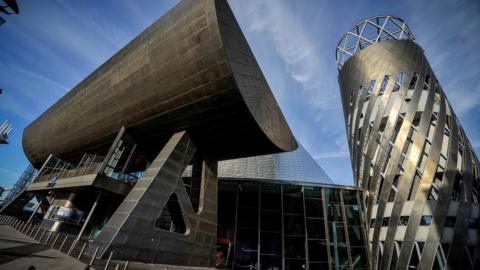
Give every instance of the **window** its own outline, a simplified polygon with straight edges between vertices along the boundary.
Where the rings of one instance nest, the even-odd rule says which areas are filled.
[[[382,221],[382,226],[388,226],[389,225],[390,217],[384,217]]]
[[[379,95],[383,94],[387,87],[390,77],[390,75],[385,75],[385,76],[382,82],[379,94],[381,94]]]
[[[427,226],[431,224],[432,220],[433,219],[431,215],[427,215],[429,216],[422,216],[420,223],[421,226]]]
[[[470,230],[471,229],[477,229],[479,224],[479,220],[476,218],[470,218],[472,217],[468,218],[468,222]]]
[[[403,72],[399,72],[398,76],[397,77],[396,83],[400,85],[404,83],[405,78],[405,74]]]
[[[445,220],[444,226],[447,227],[455,227],[456,219],[456,217],[447,216]]]
[[[399,222],[398,225],[402,226],[406,226],[408,225],[409,217],[410,216],[402,216],[399,218]]]
[[[430,75],[426,75],[425,81],[424,84],[423,90],[428,90],[430,86],[429,87],[430,81]]]
[[[367,97],[370,96],[373,91],[376,81],[377,80],[371,80],[369,86],[367,90]]]
[[[419,74],[415,72],[413,75],[409,85],[409,88],[410,90],[415,88],[418,80],[419,75],[417,75]]]

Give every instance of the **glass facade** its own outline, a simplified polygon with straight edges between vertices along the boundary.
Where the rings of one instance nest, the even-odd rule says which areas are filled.
[[[353,188],[322,185],[306,185],[293,182],[277,181],[236,180],[220,179],[219,186],[217,242],[217,268],[232,269],[344,269],[368,269],[367,251],[365,237],[365,231],[362,220],[362,212],[359,201],[359,190]]]
[[[218,165],[218,174],[219,178],[267,179],[311,182],[317,182],[329,184],[333,184],[332,180],[305,149],[301,144],[296,150],[289,152],[235,159],[220,161]]]

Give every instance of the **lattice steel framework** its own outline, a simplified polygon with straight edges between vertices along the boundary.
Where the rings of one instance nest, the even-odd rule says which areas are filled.
[[[6,204],[11,200],[24,191],[37,175],[38,171],[38,170],[33,167],[33,166],[29,164],[29,165],[23,173],[5,198],[0,204],[0,206],[2,206]]]
[[[383,39],[381,32],[374,43],[367,42],[369,47],[360,46],[352,51],[348,60],[339,57],[339,80],[352,164],[356,185],[365,189],[366,220],[368,220],[371,257],[375,269],[480,269],[479,193],[480,189],[479,161],[421,48],[403,23],[399,28],[399,38]],[[340,43],[348,36],[354,36],[355,32],[349,30]],[[386,16],[378,18],[393,18],[397,21],[403,21],[395,17]],[[362,24],[371,24],[372,18]],[[336,49],[343,52],[348,49]]]
[[[336,51],[336,59],[338,68],[341,69],[344,62],[361,50],[375,43],[388,40],[397,40],[406,39],[414,41],[415,39],[408,26],[401,18],[394,16],[375,16],[358,23],[345,33],[339,42]]]

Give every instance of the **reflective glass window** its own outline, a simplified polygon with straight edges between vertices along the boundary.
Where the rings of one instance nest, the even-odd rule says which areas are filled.
[[[351,253],[352,263],[353,269],[368,269],[368,260],[366,252],[366,247],[351,247],[350,249]]]
[[[339,242],[346,242],[345,231],[343,223],[330,222],[329,225],[329,235],[330,243]]]
[[[366,242],[364,238],[364,234],[363,227],[361,226],[348,226],[348,228],[349,242],[351,246],[365,246],[366,244]]]
[[[358,203],[356,195],[357,192],[352,190],[343,190],[342,193],[343,193],[344,203],[346,205],[358,205]]]
[[[310,218],[308,219],[307,220],[307,234],[309,239],[326,239],[324,219],[314,219]]]
[[[285,225],[284,231],[286,235],[304,235],[304,217],[300,215],[285,215],[284,218],[284,227]]]
[[[347,248],[346,243],[342,243],[332,244],[331,242],[330,247],[330,253],[332,264],[333,262],[334,269],[349,269],[347,268],[349,267],[345,268],[341,266],[347,266],[349,265],[348,256],[348,252]]]
[[[328,262],[328,248],[327,244],[325,240],[309,240],[308,242],[309,258],[309,262]]]
[[[305,201],[306,213],[307,217],[316,217],[323,218],[323,205],[321,200],[311,199],[307,199],[306,197]]]
[[[348,226],[349,225],[360,225],[361,223],[361,216],[360,207],[357,205],[345,205],[345,212]]]

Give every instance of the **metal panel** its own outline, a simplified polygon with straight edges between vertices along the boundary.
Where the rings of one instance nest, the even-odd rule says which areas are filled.
[[[371,259],[376,264],[379,241],[384,242],[380,265],[373,265],[373,269],[389,269],[393,253],[400,216],[409,215],[409,223],[398,232],[405,231],[398,261],[397,269],[406,269],[409,265],[413,247],[418,240],[426,241],[420,261],[421,269],[430,269],[433,265],[439,243],[453,243],[448,265],[454,265],[453,257],[460,259],[469,240],[468,220],[474,200],[472,196],[478,193],[479,179],[478,173],[472,173],[479,163],[470,145],[430,67],[421,47],[415,43],[413,37],[392,37],[388,40],[374,40],[367,46],[359,48],[359,43],[368,41],[362,39],[363,27],[373,19],[386,20],[393,16],[378,16],[367,20],[352,28],[344,37],[343,41],[353,35],[357,39],[357,46],[348,56],[348,60],[339,57],[339,81],[355,180],[356,185],[366,191],[366,224],[367,228],[374,213],[375,222],[369,236],[372,241]],[[464,144],[463,159],[464,166],[459,168],[459,172],[464,178],[461,183],[461,210],[457,213],[458,223],[454,230],[453,238],[441,238],[446,231],[443,224],[446,219],[455,184],[459,143]],[[385,75],[396,76],[401,71],[411,77],[415,71],[419,75],[413,90],[407,81],[396,93],[390,92],[393,83],[379,96],[380,78]],[[388,202],[392,188],[393,181],[400,170],[403,172],[398,180],[397,192],[393,203]],[[376,79],[376,85],[367,102],[363,87],[372,79]],[[405,154],[407,140],[413,123],[419,120],[409,151]],[[433,216],[430,228],[424,225],[420,228],[420,221],[425,213],[429,213]],[[434,197],[429,196],[435,181],[441,181],[441,186],[437,190]],[[344,55],[348,49],[342,41],[337,49],[341,51],[336,57]],[[381,123],[386,123],[382,138],[378,133]],[[438,165],[442,159],[443,176],[438,176]],[[384,227],[381,220],[388,215],[389,221],[388,228]],[[378,38],[383,39],[382,32],[384,28],[378,23]],[[429,129],[434,113],[436,118],[436,126]],[[389,142],[396,133],[396,140],[391,142],[392,149],[389,154]],[[377,146],[380,151],[377,155],[377,160],[373,160]],[[458,138],[458,130],[462,133],[463,143]],[[429,147],[425,151],[428,155],[423,156],[426,141]],[[377,190],[380,185],[380,176],[383,176],[383,185]],[[402,30],[411,34],[408,29],[398,25]],[[387,205],[394,205],[391,210],[387,211]],[[420,230],[428,235],[418,236]],[[355,102],[355,97],[360,96],[359,102]],[[414,182],[414,178],[417,173],[419,178]],[[411,202],[412,208],[405,208]],[[369,134],[369,125],[373,126]],[[428,206],[431,211],[424,211]],[[474,257],[480,256],[478,251]],[[395,123],[401,120],[401,125]]]
[[[217,196],[216,162],[207,160],[203,162],[202,183],[199,208],[198,213],[194,210],[181,177],[184,170],[197,150],[191,139],[185,132],[175,133],[145,173],[119,207],[95,241],[93,247],[99,246],[101,255],[113,251],[113,259],[183,265],[215,266],[215,255]],[[186,232],[183,234],[161,230],[154,225],[172,194],[176,194],[185,220]]]
[[[106,152],[119,129],[124,125],[140,144],[150,144],[159,151],[158,143],[175,132],[187,130],[199,149],[203,152],[221,159],[249,156],[294,150],[297,146],[296,142],[226,0],[208,0],[202,1],[184,0],[148,28],[81,82],[27,127],[23,134],[23,145],[25,153],[34,166],[39,167],[51,152],[65,159],[73,159],[86,152]]]

